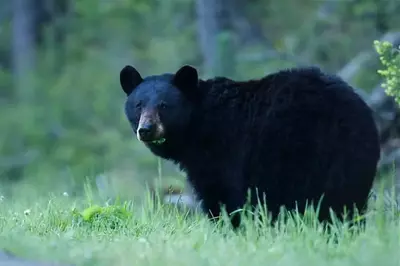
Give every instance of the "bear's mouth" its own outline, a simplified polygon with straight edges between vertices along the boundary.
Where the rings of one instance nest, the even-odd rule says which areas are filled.
[[[165,138],[161,138],[150,140],[141,139],[139,138],[140,141],[146,144],[159,145],[163,144],[166,140]]]
[[[163,144],[166,140],[165,138],[161,138],[156,140],[146,142],[152,144],[156,145],[160,145]]]

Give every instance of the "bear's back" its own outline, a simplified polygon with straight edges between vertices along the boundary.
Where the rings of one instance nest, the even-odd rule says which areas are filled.
[[[259,79],[253,79],[242,81],[235,81],[228,78],[218,77],[204,81],[207,94],[206,101],[209,101],[208,106],[218,105],[227,103],[231,106],[236,103],[242,105],[247,103],[253,105],[258,103],[264,106],[270,104],[275,101],[281,96],[287,99],[291,97],[301,97],[295,99],[299,101],[303,99],[308,95],[313,96],[317,95],[331,97],[333,101],[340,98],[347,101],[351,98],[359,103],[361,99],[359,95],[345,82],[338,76],[325,73],[318,67],[299,67],[281,70],[267,75]]]
[[[352,87],[339,77],[335,75],[326,74],[317,67],[304,67],[300,68],[293,68],[282,70],[269,74],[262,78],[244,81],[234,81],[230,79],[220,77],[210,80],[205,81],[205,88],[207,94],[203,101],[203,108],[202,112],[205,114],[209,112],[215,117],[219,114],[225,118],[225,123],[246,120],[246,117],[254,120],[267,118],[272,114],[281,111],[297,113],[300,112],[310,115],[322,115],[342,117],[355,116],[362,116],[367,120],[372,121],[372,113],[370,109],[360,96],[354,91]]]

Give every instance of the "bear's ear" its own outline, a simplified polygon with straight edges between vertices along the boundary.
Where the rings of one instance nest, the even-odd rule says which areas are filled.
[[[120,72],[120,84],[124,92],[128,95],[143,81],[143,79],[138,71],[133,67],[129,65],[126,65]]]
[[[190,93],[190,90],[196,90],[198,86],[198,75],[197,70],[193,67],[188,65],[184,65],[176,72],[173,81],[176,86],[181,90],[185,92]]]

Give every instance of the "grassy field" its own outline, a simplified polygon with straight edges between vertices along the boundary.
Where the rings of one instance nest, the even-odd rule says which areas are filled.
[[[17,200],[11,200],[2,196],[0,203],[0,248],[12,252],[18,256],[32,260],[49,261],[77,265],[106,265],[165,266],[169,265],[180,266],[227,265],[231,266],[242,265],[283,265],[291,266],[296,265],[313,266],[334,265],[391,266],[400,265],[400,220],[395,210],[386,210],[385,214],[371,211],[365,230],[350,230],[346,224],[338,224],[334,226],[331,234],[327,234],[318,223],[307,226],[303,223],[295,224],[292,219],[281,226],[256,225],[247,219],[244,231],[234,232],[227,227],[218,227],[199,214],[189,215],[185,212],[176,209],[151,205],[149,201],[145,206],[131,204],[126,207],[129,212],[117,216],[117,212],[86,221],[77,214],[89,206],[90,201],[86,198],[76,199],[63,195],[32,195],[26,194]]]

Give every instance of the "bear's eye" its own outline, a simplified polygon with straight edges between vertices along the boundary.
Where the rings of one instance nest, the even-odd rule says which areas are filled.
[[[136,108],[140,108],[142,104],[141,102],[137,102],[135,105]]]
[[[167,106],[168,105],[164,102],[161,102],[159,105],[159,106],[161,109],[165,109]]]

